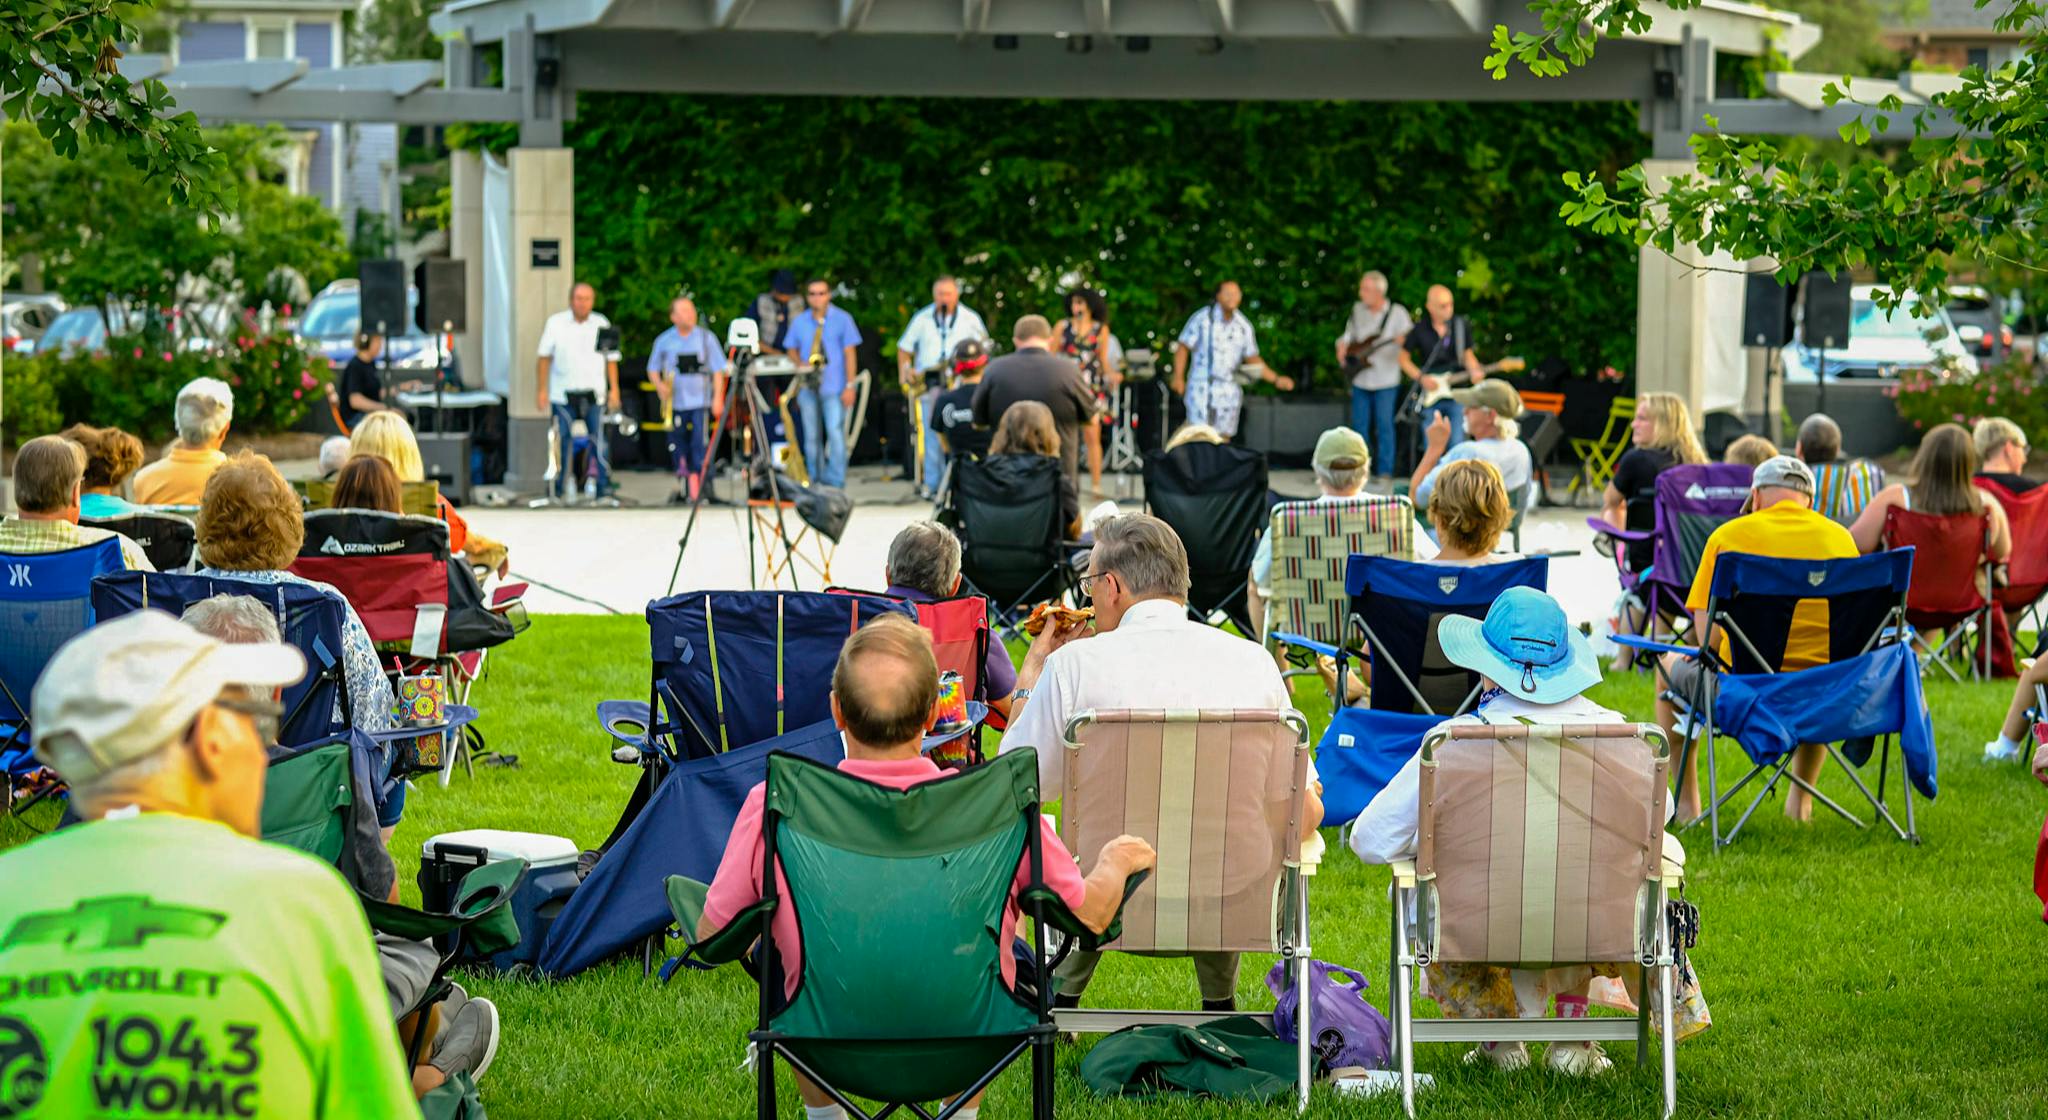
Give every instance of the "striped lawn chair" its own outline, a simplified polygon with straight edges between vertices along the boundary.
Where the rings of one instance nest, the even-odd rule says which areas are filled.
[[[1401,559],[1414,558],[1415,512],[1408,498],[1361,495],[1354,498],[1282,503],[1272,510],[1268,528],[1272,560],[1270,593],[1267,599],[1263,633],[1270,642],[1293,646],[1300,638],[1327,646],[1345,645],[1345,619],[1350,601],[1345,586],[1345,568],[1352,555],[1389,556]]]
[[[1813,465],[1816,490],[1812,508],[1845,527],[1850,526],[1883,486],[1885,477],[1882,469],[1868,460],[1858,459]]]
[[[1638,1064],[1647,1060],[1651,1008],[1660,1014],[1665,1118],[1675,1110],[1674,1001],[1677,978],[1665,897],[1683,881],[1683,852],[1662,830],[1668,750],[1655,725],[1470,725],[1440,728],[1425,739],[1419,778],[1418,857],[1394,865],[1392,1027],[1404,1109],[1413,1116],[1413,1044],[1435,1042],[1636,1040]],[[1620,962],[1644,965],[1635,995],[1638,1018],[1414,1019],[1411,986],[1413,970],[1431,963],[1533,968]],[[1661,999],[1649,999],[1648,976],[1655,972]]]
[[[1065,728],[1061,836],[1070,851],[1095,852],[1116,835],[1139,835],[1159,852],[1154,875],[1124,903],[1121,936],[1103,948],[1134,952],[1255,952],[1285,954],[1300,999],[1298,1105],[1305,1109],[1312,1075],[1307,1014],[1308,877],[1314,871],[1300,836],[1310,748],[1307,721],[1293,710],[1089,710],[1074,717]],[[1141,1024],[1199,1024],[1216,1016],[1194,1011],[1063,1009],[1055,1013],[1062,1030],[1106,1033]]]

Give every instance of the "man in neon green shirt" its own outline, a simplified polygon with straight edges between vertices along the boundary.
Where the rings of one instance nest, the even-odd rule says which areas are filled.
[[[70,785],[82,823],[0,855],[0,880],[8,884],[0,919],[0,1114],[12,1118],[200,1116],[250,1118],[410,1117],[418,1115],[362,910],[335,870],[302,853],[257,841],[268,743],[280,711],[273,690],[300,678],[305,664],[295,649],[279,644],[224,645],[159,612],[144,611],[94,627],[61,648],[38,681],[31,707],[35,752]]]

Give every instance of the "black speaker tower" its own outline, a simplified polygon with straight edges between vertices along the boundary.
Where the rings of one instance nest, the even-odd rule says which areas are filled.
[[[386,335],[402,332],[409,317],[407,311],[407,286],[401,262],[395,259],[362,260],[359,266],[360,331]]]
[[[414,284],[421,296],[414,320],[422,331],[466,333],[466,278],[464,261],[445,258],[430,258],[421,261],[414,271]]]
[[[1746,278],[1743,326],[1743,346],[1774,349],[1784,347],[1791,339],[1793,321],[1789,288],[1770,273],[1751,273]]]

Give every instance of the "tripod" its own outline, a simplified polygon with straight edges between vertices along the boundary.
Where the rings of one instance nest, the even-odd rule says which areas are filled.
[[[787,529],[779,487],[779,475],[772,460],[765,417],[767,405],[751,367],[757,355],[749,348],[736,348],[733,359],[733,375],[729,378],[721,412],[708,435],[705,477],[691,505],[678,546],[667,594],[673,594],[685,553],[703,505],[712,492],[712,459],[716,456],[719,443],[743,396],[748,405],[748,421],[738,434],[733,459],[741,463],[740,482],[744,494],[751,495],[752,472],[759,467],[766,476],[769,500],[775,511],[775,532],[786,552],[793,552],[795,544]],[[758,587],[755,560],[757,542],[756,517],[746,516],[750,590]],[[797,577],[792,565],[791,576],[793,588]]]

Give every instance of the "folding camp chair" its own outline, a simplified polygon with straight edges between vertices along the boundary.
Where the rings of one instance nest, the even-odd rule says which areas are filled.
[[[1678,698],[1691,716],[1679,760],[1682,775],[1696,752],[1704,751],[1708,798],[1706,813],[1717,849],[1731,843],[1765,797],[1785,778],[1858,827],[1865,823],[1789,769],[1797,742],[1821,742],[1877,813],[1903,839],[1915,839],[1910,787],[1905,791],[1907,826],[1901,829],[1883,799],[1884,773],[1888,768],[1892,736],[1884,737],[1878,792],[1873,793],[1834,742],[1863,736],[1846,724],[1871,707],[1871,696],[1858,690],[1857,703],[1841,705],[1833,721],[1822,711],[1809,736],[1787,744],[1782,735],[1768,745],[1727,726],[1729,719],[1758,723],[1740,704],[1724,703],[1732,687],[1744,698],[1757,694],[1756,677],[1816,673],[1818,666],[1785,671],[1786,648],[1797,614],[1814,615],[1825,607],[1829,666],[1842,664],[1904,639],[1908,588],[1915,581],[1916,550],[1907,548],[1847,559],[1797,560],[1727,552],[1716,559],[1700,647],[1683,647],[1618,637],[1633,647],[1696,657],[1702,666],[1697,689]],[[1733,735],[1751,758],[1752,769],[1724,793],[1719,790],[1715,740]],[[1767,776],[1762,788],[1726,835],[1720,830],[1720,809],[1760,774]]]
[[[964,697],[971,701],[987,702],[989,686],[985,674],[990,640],[988,601],[977,595],[965,595],[930,601],[902,600],[915,611],[918,623],[931,637],[935,660],[940,671],[960,674]],[[880,594],[835,587],[827,589],[829,593],[869,595]],[[1004,725],[991,709],[989,714],[993,726],[1000,730]],[[969,741],[978,747],[978,736]],[[977,748],[973,761],[980,761]]]
[[[1380,555],[1409,560],[1413,555],[1415,522],[1413,506],[1406,497],[1359,496],[1352,498],[1283,503],[1273,508],[1268,527],[1272,564],[1262,637],[1268,642],[1307,653],[1314,649],[1303,641],[1328,648],[1344,645],[1348,603],[1344,581],[1346,564],[1353,555]]]
[[[1305,717],[1293,710],[1090,711],[1075,715],[1065,727],[1061,836],[1070,851],[1095,851],[1120,834],[1140,836],[1158,851],[1156,874],[1131,896],[1124,910],[1122,935],[1103,947],[1122,951],[1280,953],[1291,963],[1300,1008],[1298,1107],[1305,1109],[1312,1077],[1307,988],[1309,949],[1308,878],[1315,868],[1305,857],[1301,833],[1310,739]],[[1062,1029],[1098,1033],[1148,1023],[1197,1023],[1215,1016],[1202,1012],[1072,1009],[1057,1012]]]
[[[110,539],[58,552],[26,554],[0,553],[0,568],[6,576],[0,583],[0,775],[4,775],[7,812],[21,812],[61,787],[31,753],[30,706],[33,686],[59,647],[95,623],[91,590],[93,580],[104,573],[121,571],[124,564],[118,541]],[[15,798],[17,784],[35,789],[17,806]]]
[[[439,517],[440,505],[440,494],[437,481],[429,480],[420,482],[401,482],[401,513],[412,516]],[[293,486],[301,495],[309,510],[331,509],[335,480],[316,478],[294,481]]]
[[[1589,516],[1587,523],[1606,543],[1595,545],[1604,551],[1611,547],[1622,587],[1640,599],[1642,614],[1637,636],[1655,638],[1659,621],[1669,619],[1675,635],[1687,625],[1685,604],[1708,538],[1718,526],[1740,515],[1749,494],[1752,468],[1738,464],[1675,465],[1656,476],[1655,527],[1650,533],[1631,531]],[[1653,561],[1647,571],[1634,571],[1627,561],[1628,542],[1652,541]]]
[[[1637,405],[1636,398],[1618,396],[1611,404],[1602,433],[1598,438],[1571,438],[1568,445],[1581,464],[1567,491],[1574,502],[1584,495],[1590,495],[1597,504],[1611,480],[1620,458],[1629,447],[1633,420]]]
[[[1063,479],[1060,461],[1055,457],[1003,455],[982,459],[962,459],[955,464],[946,519],[961,539],[963,588],[990,601],[994,626],[1012,637],[1021,637],[1017,617],[1037,603],[1062,597],[1076,581],[1066,543],[1060,508]]]
[[[1683,850],[1662,832],[1668,752],[1663,735],[1654,725],[1475,725],[1435,731],[1423,742],[1419,783],[1417,858],[1392,867],[1392,1041],[1400,1075],[1402,1107],[1414,1116],[1414,1045],[1419,1042],[1563,1041],[1636,1040],[1638,1064],[1647,1062],[1653,1001],[1661,1035],[1663,1117],[1670,1118],[1677,1104],[1673,1009],[1678,977],[1665,903],[1683,883]],[[1431,964],[1535,968],[1584,964],[1631,963],[1640,967],[1636,1018],[1415,1019],[1411,987],[1415,970]],[[1648,984],[1654,971],[1658,987],[1654,1002]]]
[[[1816,488],[1811,507],[1844,527],[1850,526],[1884,485],[1884,471],[1869,460],[1857,459],[1812,465]]]
[[[465,954],[494,954],[517,946],[521,938],[515,915],[508,906],[528,868],[527,861],[515,859],[480,864],[459,882],[445,911],[434,912],[410,908],[391,902],[358,879],[350,879],[373,931],[410,940],[434,943],[439,953],[436,967],[421,996],[397,1018],[416,1022],[407,1047],[407,1069],[419,1065],[429,1031],[423,1029],[427,1012],[453,990],[446,976],[454,963]],[[266,774],[263,818],[263,839],[293,847],[332,863],[329,851],[347,846],[335,835],[346,827],[347,809],[358,798],[350,793],[351,776],[363,772],[351,759],[356,753],[347,737],[273,758]],[[350,868],[340,865],[346,879]]]
[[[131,539],[141,548],[153,567],[160,572],[179,572],[190,568],[196,552],[196,528],[191,518],[179,514],[143,509],[103,519],[80,518],[79,525],[113,531]]]
[[[660,767],[767,739],[830,717],[830,677],[843,642],[864,623],[885,612],[916,618],[915,610],[903,602],[877,595],[784,591],[712,591],[688,593],[650,602],[647,608],[653,669],[648,701],[603,701],[597,707],[599,723],[618,745],[613,758]]]
[[[1990,536],[1989,513],[1935,515],[1894,506],[1887,509],[1882,538],[1885,548],[1911,548],[1917,552],[1910,589],[1906,597],[1906,621],[1914,628],[1913,643],[1924,655],[1923,665],[1939,666],[1954,682],[1963,679],[1949,660],[1951,650],[1966,653],[1970,636],[1977,636],[1980,655],[1968,658],[1971,680],[1990,676],[1992,601],[1986,594],[1991,582],[1991,565],[1986,552]],[[1944,630],[1940,644],[1930,645],[1921,630]]]
[[[713,964],[740,960],[758,942],[759,1016],[752,1040],[760,1120],[777,1117],[775,1064],[783,1060],[862,1120],[876,1120],[902,1109],[925,1120],[949,1118],[1027,1051],[1031,1057],[1033,1117],[1053,1116],[1055,1032],[1046,937],[1054,928],[1087,945],[1099,942],[1044,885],[1036,762],[1031,752],[1012,752],[977,768],[898,790],[865,781],[818,762],[782,754],[769,757],[762,827],[761,899],[708,938],[697,938],[707,887],[679,876],[666,880],[672,912],[694,958]],[[998,959],[1014,950],[996,938],[1020,863],[1029,880],[1017,903],[1033,920],[1029,951],[1037,982],[1011,990],[1001,984]],[[787,906],[797,915],[802,978],[793,996],[784,999],[784,971],[796,967],[772,933],[776,912]],[[857,1096],[885,1104],[871,1113],[850,1099]],[[954,1102],[928,1111],[925,1104],[949,1097]]]
[[[2011,647],[2023,627],[2031,623],[2038,634],[2032,656],[2040,656],[2048,637],[2048,626],[2044,626],[2040,604],[2048,592],[2048,486],[2016,494],[1991,479],[1978,478],[1975,484],[1997,500],[2007,517],[2012,543],[2002,583],[1993,585],[1993,596],[2009,623],[2009,628],[1995,635],[1993,666],[1996,675],[2017,674],[2017,664]]]
[[[1220,614],[1234,623],[1245,636],[1257,635],[1246,604],[1247,576],[1260,536],[1269,521],[1267,461],[1263,453],[1246,448],[1195,441],[1170,451],[1148,454],[1143,467],[1144,494],[1149,511],[1170,526],[1183,542],[1190,560],[1191,587],[1188,599],[1190,613],[1205,622]]]

